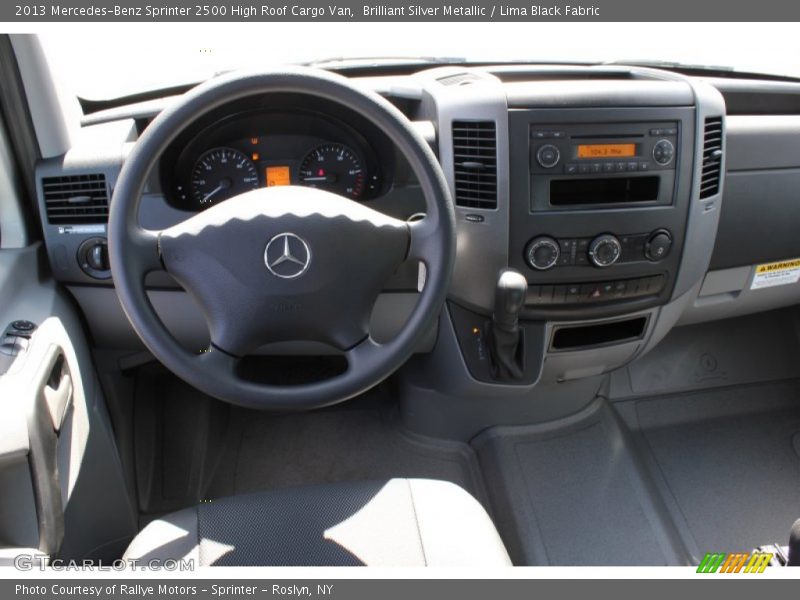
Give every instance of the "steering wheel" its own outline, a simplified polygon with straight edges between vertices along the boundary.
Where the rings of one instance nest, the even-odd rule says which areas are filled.
[[[231,73],[197,86],[151,122],[125,161],[113,194],[108,229],[108,243],[113,280],[124,312],[145,345],[169,370],[199,390],[224,401],[252,408],[287,410],[316,408],[350,399],[385,379],[408,359],[435,323],[447,294],[455,256],[455,216],[450,193],[435,155],[401,112],[379,95],[356,88],[344,77],[313,69],[298,68],[254,73]],[[313,188],[294,186],[262,188],[235,196],[162,231],[146,230],[139,225],[138,211],[147,178],[170,143],[199,116],[241,98],[276,93],[306,94],[345,105],[369,120],[393,142],[415,173],[426,202],[425,218],[411,223],[392,218],[349,199]],[[343,373],[326,380],[296,385],[273,385],[249,379],[242,374],[241,359],[266,343],[289,340],[323,342],[343,353],[348,366]],[[184,349],[162,323],[149,300],[144,285],[146,274],[165,269],[197,302],[207,323],[211,341],[209,347],[197,353]],[[426,280],[415,307],[402,330],[390,342],[378,343],[369,334],[369,315],[385,281],[404,260],[420,260],[426,267]]]

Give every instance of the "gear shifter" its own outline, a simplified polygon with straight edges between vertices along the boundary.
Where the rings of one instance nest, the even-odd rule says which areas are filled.
[[[519,326],[519,314],[523,306],[528,286],[526,278],[519,272],[513,269],[503,269],[499,275],[496,288],[494,311],[490,328],[489,345],[494,377],[503,380],[521,379],[523,372],[522,349],[522,338]]]

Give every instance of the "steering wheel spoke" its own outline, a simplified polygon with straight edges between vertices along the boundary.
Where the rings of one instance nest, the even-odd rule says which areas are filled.
[[[345,358],[348,364],[349,369],[356,370],[360,370],[368,367],[371,362],[374,362],[376,354],[382,352],[386,347],[374,340],[370,334],[368,336],[355,345],[344,352]]]
[[[437,249],[441,245],[440,233],[432,217],[427,216],[420,220],[409,223],[410,240],[407,258],[411,260],[418,260],[427,263],[436,255]]]
[[[223,351],[210,344],[208,348],[193,357],[194,362],[198,368],[207,370],[210,372],[218,373],[221,378],[236,376],[238,365],[241,359]]]
[[[156,231],[143,229],[139,227],[133,227],[129,233],[128,238],[128,248],[129,252],[126,258],[127,262],[126,266],[142,277],[153,271],[164,270],[160,257],[159,246],[159,240],[160,232]]]

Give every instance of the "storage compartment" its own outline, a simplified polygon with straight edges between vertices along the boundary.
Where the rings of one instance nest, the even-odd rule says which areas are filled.
[[[800,220],[800,203],[797,198],[800,187],[800,169],[782,169],[728,173],[724,186],[724,196],[714,249],[709,270],[718,270],[796,258],[800,255],[800,239],[796,225]]]
[[[559,179],[550,181],[550,205],[557,206],[591,205],[648,202],[658,201],[660,177],[654,174],[654,176],[614,177],[583,179]]]
[[[560,327],[556,329],[552,337],[551,350],[555,351],[566,350],[573,350],[600,346],[641,339],[646,329],[647,318],[643,316],[635,318],[599,324]]]

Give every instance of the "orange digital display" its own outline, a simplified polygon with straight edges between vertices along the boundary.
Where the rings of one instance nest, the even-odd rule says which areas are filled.
[[[625,143],[623,144],[586,144],[577,146],[577,158],[623,158],[636,156],[636,144],[632,143]]]
[[[290,168],[287,166],[268,166],[266,169],[266,187],[279,186],[283,186],[290,185]]]

